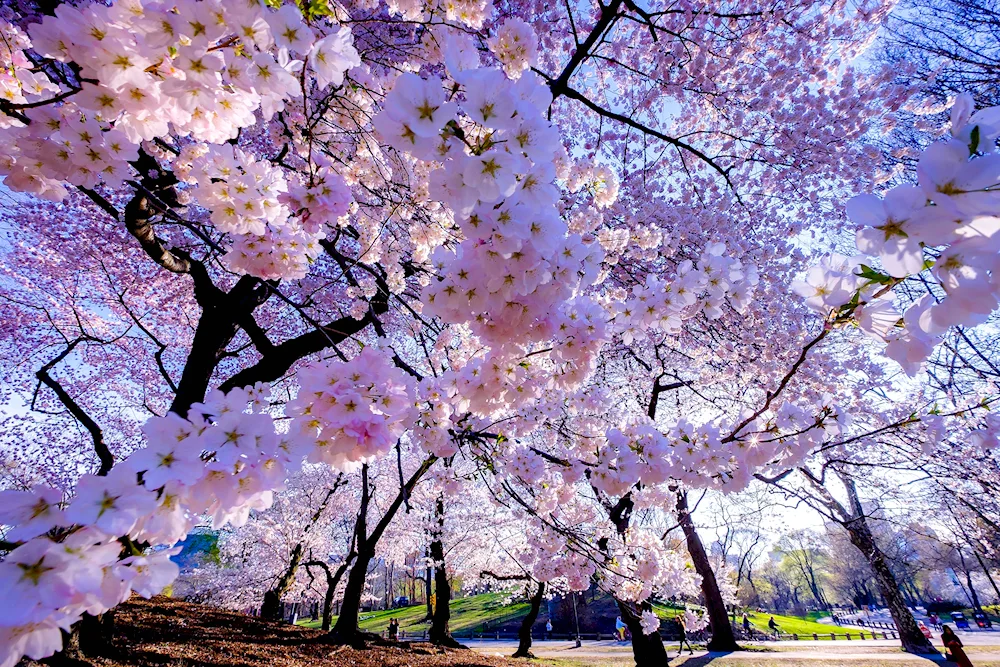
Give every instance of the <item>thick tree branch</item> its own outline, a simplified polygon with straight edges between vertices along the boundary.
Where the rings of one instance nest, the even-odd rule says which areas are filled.
[[[247,276],[242,277],[228,293],[220,291],[212,282],[203,265],[199,263],[191,263],[191,274],[195,281],[195,298],[202,307],[202,311],[175,398],[170,410],[184,416],[192,404],[203,400],[212,376],[228,345],[235,335],[240,321],[245,321],[250,314],[269,297],[271,289],[257,279]]]
[[[257,382],[268,382],[276,380],[285,375],[298,360],[338,344],[359,333],[373,321],[373,317],[370,313],[360,320],[347,316],[331,322],[317,329],[292,338],[272,347],[257,363],[238,372],[220,385],[220,389],[225,392],[237,387],[249,386]]]

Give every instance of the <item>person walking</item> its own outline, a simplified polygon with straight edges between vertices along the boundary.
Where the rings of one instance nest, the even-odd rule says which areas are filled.
[[[680,641],[678,651],[678,656],[682,653],[684,645],[687,644],[690,655],[693,655],[693,649],[688,641],[686,625],[683,617],[679,618],[680,634]]]
[[[746,613],[743,613],[742,623],[744,630],[748,637],[752,636],[752,628],[751,623]]]
[[[971,661],[964,651],[963,643],[949,625],[944,625],[941,637],[942,642],[947,650],[946,659],[955,662],[961,667],[974,667]]]
[[[618,641],[625,641],[625,633],[626,625],[622,620],[621,616],[617,616],[615,624],[615,630],[616,636]]]
[[[773,634],[777,635],[779,628],[773,616],[772,615],[769,619],[768,625],[769,629]]]
[[[547,619],[545,627],[545,631],[546,633],[545,638],[546,640],[550,639],[553,627],[551,621],[551,619]]]
[[[388,636],[389,640],[394,642],[398,640],[398,636],[399,626],[398,622],[395,618],[391,618],[388,629]]]

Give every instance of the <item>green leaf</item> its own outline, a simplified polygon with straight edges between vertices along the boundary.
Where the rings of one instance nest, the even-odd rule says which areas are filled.
[[[333,11],[328,0],[299,0],[300,6],[307,21],[312,22],[324,16],[332,15]]]
[[[882,273],[866,265],[862,264],[860,270],[857,274],[861,277],[874,283],[883,284],[888,284],[892,280],[891,276]]]

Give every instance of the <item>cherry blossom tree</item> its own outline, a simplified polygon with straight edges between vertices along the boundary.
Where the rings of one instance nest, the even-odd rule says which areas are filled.
[[[520,563],[535,581],[581,591],[595,581],[614,596],[631,631],[637,665],[656,664],[665,657],[650,599],[703,589],[717,647],[735,647],[720,590],[686,505],[690,488],[744,489],[756,475],[778,477],[814,455],[909,429],[959,433],[985,450],[996,446],[997,423],[984,411],[993,399],[967,392],[950,411],[903,400],[852,427],[848,411],[893,383],[882,353],[914,377],[955,330],[979,325],[996,309],[997,113],[961,96],[953,107],[950,137],[922,150],[915,184],[847,199],[887,181],[871,137],[885,131],[913,92],[888,69],[867,73],[856,65],[892,6],[889,2],[672,4],[626,0],[562,6],[523,2],[256,2],[114,0],[107,3],[21,5],[4,15],[0,107],[0,172],[16,199],[6,208],[2,348],[6,376],[4,538],[0,586],[19,602],[0,614],[0,666],[61,649],[62,632],[108,612],[132,593],[151,596],[176,578],[175,546],[199,520],[238,528],[269,507],[305,462],[348,474],[357,509],[334,641],[357,642],[360,605],[377,547],[423,483],[475,486],[526,527]],[[859,258],[832,255],[813,265],[802,246],[856,226]],[[449,490],[432,492],[438,595],[449,589],[444,553]],[[298,579],[307,540],[304,526],[293,540],[270,606]],[[663,517],[674,512],[684,529],[688,556],[664,539]],[[322,498],[299,519],[315,525],[325,512]],[[906,291],[916,283],[934,283],[919,300]],[[438,603],[436,629],[447,623],[447,604]],[[844,333],[855,326],[879,342]]]

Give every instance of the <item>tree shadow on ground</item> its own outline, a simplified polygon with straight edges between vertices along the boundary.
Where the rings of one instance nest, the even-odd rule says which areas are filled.
[[[683,665],[683,667],[702,667],[710,664],[713,660],[731,655],[734,652],[713,652],[702,655],[694,656],[687,656],[683,663],[678,659],[685,656],[677,656],[671,659],[670,665]]]

